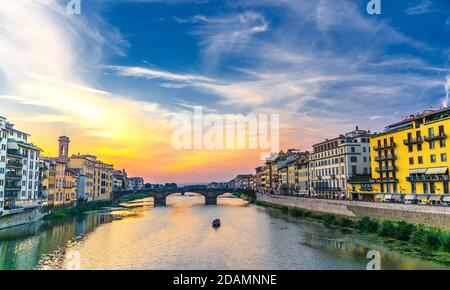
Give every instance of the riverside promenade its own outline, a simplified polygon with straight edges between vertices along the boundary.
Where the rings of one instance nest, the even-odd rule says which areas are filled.
[[[405,204],[385,203],[369,202],[342,200],[335,200],[276,195],[258,194],[256,196],[258,201],[287,206],[323,213],[328,213],[355,218],[366,216],[376,219],[383,220],[395,220],[424,225],[450,231],[450,207],[436,206],[409,205]]]

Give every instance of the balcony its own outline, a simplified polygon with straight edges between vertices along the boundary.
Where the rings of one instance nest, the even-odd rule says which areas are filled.
[[[17,191],[21,189],[20,188],[17,190],[9,189],[5,188],[4,197],[9,200],[17,198]]]
[[[424,141],[430,142],[439,140],[443,140],[447,138],[447,135],[445,133],[441,133],[438,135],[432,136],[428,136],[424,138],[426,140]]]
[[[409,182],[426,182],[445,181],[449,181],[450,179],[448,175],[413,175],[406,177],[406,179]]]
[[[11,182],[6,182],[5,185],[5,191],[16,191],[21,189],[20,181],[9,181]]]
[[[381,156],[377,156],[375,157],[375,161],[382,161],[393,160],[397,159],[397,156],[395,155],[391,155],[391,154],[389,155]]]
[[[398,179],[394,178],[384,179],[376,178],[372,180],[375,183],[398,183]]]
[[[22,154],[17,150],[8,149],[7,152],[7,156],[19,158],[24,158],[24,155]]]
[[[8,161],[6,165],[7,168],[9,168],[22,169],[23,166],[21,162],[17,161]]]
[[[373,147],[373,150],[378,151],[388,149],[394,149],[396,147],[396,143],[394,142],[389,144],[378,145]]]
[[[389,166],[385,167],[378,167],[374,170],[377,172],[391,172],[396,171],[398,170],[396,166]]]
[[[322,190],[333,191],[341,191],[342,189],[338,187],[330,187],[328,186],[324,187],[326,186],[323,187],[319,186],[317,187],[318,186],[314,187],[314,190],[318,191]]]
[[[6,175],[5,174],[7,180],[21,180],[22,178],[22,176],[18,174],[11,172],[7,172]]]
[[[422,144],[423,142],[423,141],[422,137],[419,137],[415,138],[409,138],[403,141],[404,145],[411,146],[409,145]]]

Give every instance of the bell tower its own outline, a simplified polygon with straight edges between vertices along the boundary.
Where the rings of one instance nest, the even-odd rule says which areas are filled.
[[[68,137],[64,136],[60,136],[58,140],[59,144],[59,153],[58,157],[59,161],[66,163],[68,162],[69,156],[69,146],[70,140]]]

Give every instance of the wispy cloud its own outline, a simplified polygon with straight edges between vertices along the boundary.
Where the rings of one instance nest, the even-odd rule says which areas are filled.
[[[431,0],[422,0],[420,4],[407,8],[405,11],[408,15],[417,15],[439,11],[439,10],[433,7],[433,4]]]
[[[446,94],[442,101],[442,106],[444,107],[448,107],[450,99],[450,76],[447,76],[445,84],[445,90]]]

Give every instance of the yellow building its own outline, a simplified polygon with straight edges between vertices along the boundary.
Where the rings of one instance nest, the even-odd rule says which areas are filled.
[[[447,144],[447,137],[446,132],[450,132],[450,108],[428,111],[412,116],[397,123],[387,126],[383,132],[372,134],[371,139],[371,156],[372,178],[368,179],[353,180],[349,186],[354,198],[359,195],[359,199],[375,200],[379,199],[396,201],[407,200],[412,202],[423,201],[434,203],[438,203],[448,199],[449,189],[449,177],[448,173],[450,148]]]
[[[56,162],[51,163],[53,162],[47,161],[49,162],[48,179],[48,205],[50,206],[54,206],[56,197]]]
[[[308,153],[307,151],[304,155],[300,156],[300,157],[295,163],[295,193],[301,195],[307,195],[310,193],[309,190],[309,160]]]
[[[66,167],[66,164],[62,162],[55,160],[55,196],[53,206],[57,207],[64,206],[65,201],[64,194],[64,183]]]
[[[65,206],[71,206],[75,204],[76,200],[76,172],[70,169],[66,168],[65,170],[65,174],[63,184],[63,195],[64,201],[63,201]]]
[[[85,174],[86,178],[86,184],[85,193],[89,201],[98,200],[107,200],[111,198],[111,194],[113,190],[113,165],[110,165],[98,160],[96,156],[90,155],[72,155],[69,160],[69,167],[73,169],[79,169]]]

